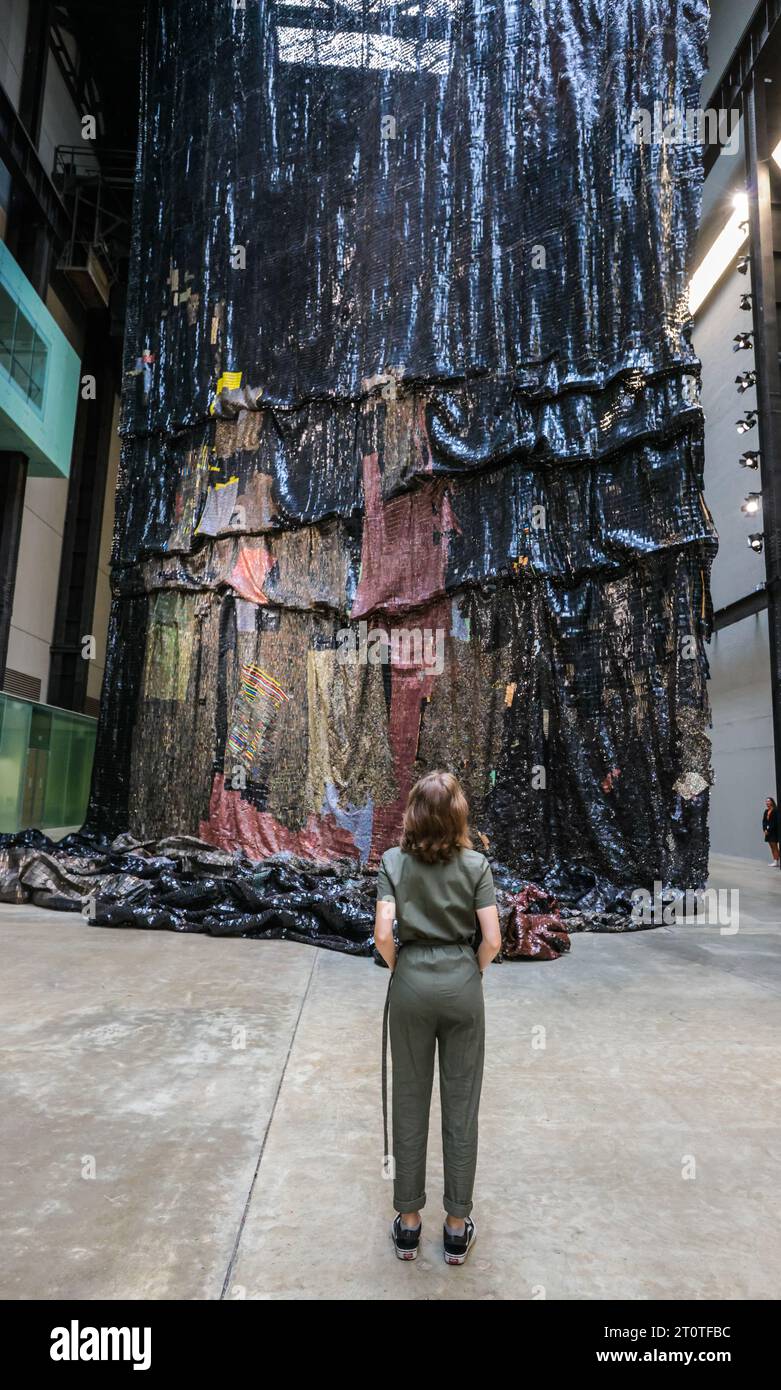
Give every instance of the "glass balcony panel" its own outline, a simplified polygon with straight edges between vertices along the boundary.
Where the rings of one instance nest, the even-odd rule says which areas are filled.
[[[36,335],[31,323],[19,312],[16,323],[11,372],[12,377],[24,392],[28,396],[32,377],[33,342]]]
[[[97,722],[89,717],[43,705],[15,699],[0,693],[0,833],[12,832],[32,826],[48,831],[78,828],[84,821],[89,795]]]
[[[41,337],[35,332],[33,339],[31,358],[30,381],[29,395],[32,403],[39,408],[42,406],[46,370],[47,352],[46,345]]]
[[[25,701],[14,699],[7,695],[0,695],[0,833],[10,833],[21,828],[22,803],[25,779],[25,773],[29,744],[32,705]]]
[[[15,326],[17,314],[17,304],[8,294],[2,286],[0,286],[0,367],[10,374],[13,357],[13,350]]]

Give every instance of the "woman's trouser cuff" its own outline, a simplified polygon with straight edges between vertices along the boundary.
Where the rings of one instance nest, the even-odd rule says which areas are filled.
[[[456,1218],[465,1218],[470,1215],[473,1207],[472,1201],[464,1203],[456,1203],[444,1196],[443,1203],[444,1207],[447,1214]]]
[[[400,1200],[394,1197],[393,1207],[399,1214],[408,1214],[419,1210],[424,1207],[426,1200],[425,1190],[420,1196],[411,1198],[408,1200]]]

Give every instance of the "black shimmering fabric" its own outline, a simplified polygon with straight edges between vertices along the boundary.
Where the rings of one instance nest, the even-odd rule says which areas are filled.
[[[396,838],[407,793],[418,774],[442,765],[460,774],[471,800],[475,833],[508,893],[532,882],[578,909],[622,911],[634,887],[702,885],[707,863],[709,570],[717,540],[702,494],[703,425],[686,298],[702,181],[702,149],[685,137],[638,142],[637,110],[696,108],[706,60],[707,0],[295,0],[248,0],[240,7],[203,0],[150,0],[147,16],[109,649],[90,815],[92,831],[149,841],[185,834],[254,860],[279,855],[370,870]],[[428,634],[438,661],[407,655],[389,663],[341,662],[344,634],[365,627]]]

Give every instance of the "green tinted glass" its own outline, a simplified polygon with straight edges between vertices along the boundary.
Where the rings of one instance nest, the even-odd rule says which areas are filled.
[[[0,833],[10,833],[21,828],[20,823],[32,705],[3,694],[0,698]]]

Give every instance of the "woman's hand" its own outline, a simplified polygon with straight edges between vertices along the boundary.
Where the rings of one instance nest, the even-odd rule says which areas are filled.
[[[396,913],[395,901],[391,899],[380,899],[376,905],[374,935],[376,948],[388,966],[392,974],[395,968],[397,953],[396,947],[393,937],[393,925]]]

